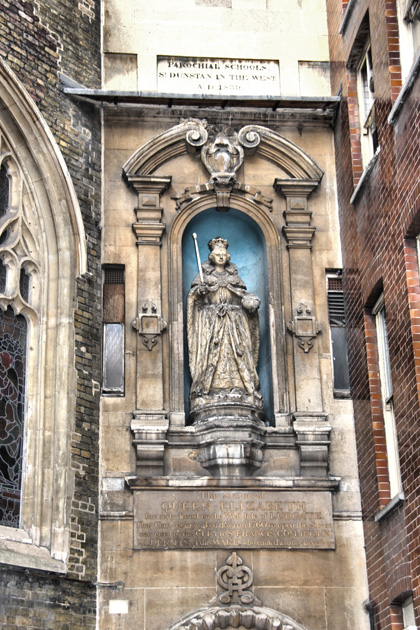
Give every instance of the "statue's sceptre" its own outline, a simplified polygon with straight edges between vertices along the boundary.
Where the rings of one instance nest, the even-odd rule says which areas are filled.
[[[200,258],[197,241],[197,234],[193,232],[192,237],[194,241],[196,255],[198,268],[200,277],[201,284],[204,284],[203,274],[201,264]]]

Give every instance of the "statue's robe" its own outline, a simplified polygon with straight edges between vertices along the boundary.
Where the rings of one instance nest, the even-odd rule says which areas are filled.
[[[236,265],[228,263],[220,274],[211,263],[207,261],[202,264],[204,284],[209,291],[204,295],[200,293],[201,280],[198,274],[193,282],[187,300],[187,325],[190,369],[192,377],[191,398],[217,393],[223,390],[255,394],[260,398],[257,392],[260,386],[256,369],[259,349],[259,325],[257,312],[249,313],[242,304],[242,300],[248,296],[259,302],[258,297],[248,293],[245,285],[238,274]]]

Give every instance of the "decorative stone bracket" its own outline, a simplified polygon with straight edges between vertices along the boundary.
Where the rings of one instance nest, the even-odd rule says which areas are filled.
[[[302,303],[301,303],[296,310],[296,314],[292,320],[287,325],[288,330],[297,338],[299,347],[301,347],[305,353],[308,353],[312,348],[317,335],[322,331],[315,317],[311,313],[310,307]]]
[[[164,475],[164,450],[167,443],[167,433],[169,426],[165,411],[135,412],[131,424],[131,430],[133,434],[133,444],[136,450],[137,474],[143,476],[160,475]]]
[[[331,427],[327,422],[327,416],[324,414],[310,413],[294,413],[295,420],[293,424],[296,435],[296,442],[300,451],[300,459],[301,475],[305,477],[327,477],[328,472],[330,437]]]
[[[138,195],[138,206],[134,209],[136,216],[136,220],[132,225],[138,245],[153,245],[160,246],[162,235],[165,229],[165,225],[161,221],[162,214],[163,210],[160,206],[160,198],[170,185],[171,181],[171,177],[146,176],[128,174],[127,179]]]
[[[157,306],[149,300],[142,306],[142,311],[134,321],[133,326],[138,332],[143,339],[143,343],[150,352],[157,343],[157,339],[166,328],[167,324],[160,315],[157,314]]]

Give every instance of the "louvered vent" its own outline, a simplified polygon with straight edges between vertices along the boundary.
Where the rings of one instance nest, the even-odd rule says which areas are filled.
[[[343,293],[342,278],[340,277],[328,277],[328,302],[329,322],[331,326],[345,326],[344,297]]]

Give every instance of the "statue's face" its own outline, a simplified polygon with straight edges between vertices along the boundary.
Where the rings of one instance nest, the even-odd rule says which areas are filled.
[[[225,266],[227,262],[228,258],[227,250],[224,248],[215,248],[213,251],[214,261],[216,265]]]

